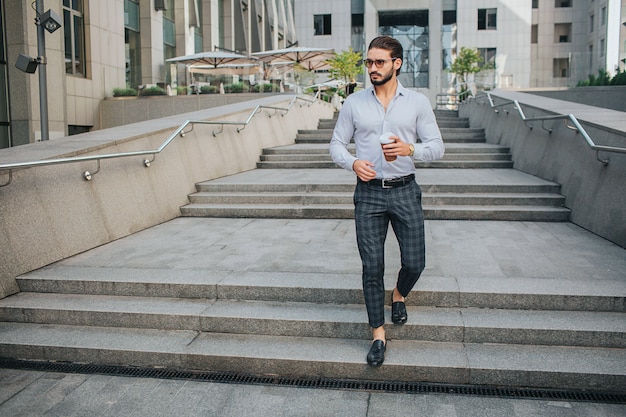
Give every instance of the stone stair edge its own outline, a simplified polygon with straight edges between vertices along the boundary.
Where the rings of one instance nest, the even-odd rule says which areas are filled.
[[[83,294],[90,295],[121,295],[176,298],[193,298],[260,301],[278,301],[344,304],[363,304],[362,293],[358,274],[293,273],[287,272],[280,273],[252,272],[236,274],[230,271],[215,272],[208,276],[198,271],[159,271],[154,274],[139,275],[134,269],[104,268],[72,268],[57,267],[35,271],[18,277],[18,283],[24,292]],[[537,286],[533,278],[519,278],[504,280],[489,278],[468,277],[463,279],[424,275],[418,282],[415,294],[407,300],[407,306],[416,306],[450,308],[491,308],[509,310],[521,309],[538,311],[549,310],[626,312],[626,288],[608,280],[600,287],[595,280],[593,284],[584,282],[574,285],[567,279],[541,280],[541,286]],[[390,274],[385,280],[393,281]]]
[[[193,330],[216,333],[267,334],[281,336],[330,337],[370,339],[369,327],[363,321],[364,305],[344,304],[238,300],[226,300],[66,294],[22,293],[13,299],[0,303],[0,315],[3,322],[95,326],[138,328],[156,328],[166,330]],[[389,326],[388,336],[392,339],[469,343],[526,344],[622,348],[626,347],[626,322],[624,313],[527,310],[514,310],[409,306],[409,321],[403,326]]]
[[[27,359],[40,359],[45,351],[47,360],[108,364],[113,365],[156,366],[187,369],[273,374],[312,377],[349,378],[371,380],[410,381],[421,380],[430,382],[586,389],[605,389],[626,385],[626,372],[617,365],[626,361],[626,351],[604,348],[510,345],[390,340],[384,367],[376,368],[366,366],[364,358],[370,342],[365,340],[332,338],[227,334],[184,331],[28,324],[0,323],[0,331],[4,336],[0,344],[0,356]]]

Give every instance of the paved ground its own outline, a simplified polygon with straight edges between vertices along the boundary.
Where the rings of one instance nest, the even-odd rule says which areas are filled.
[[[214,416],[491,416],[626,416],[626,405],[621,405],[430,394],[426,395],[329,390],[105,376],[49,373],[0,369],[0,416],[7,416],[101,416]],[[246,274],[270,271],[312,276],[332,270],[359,285],[359,263],[352,220],[211,219],[203,218],[179,218],[60,262],[51,268],[67,274],[100,271],[104,276],[114,273],[121,276],[145,269],[149,279],[160,279],[155,270],[167,274],[173,271],[193,281],[206,276],[207,271],[218,272],[232,279],[245,279]],[[570,223],[439,221],[426,221],[429,264],[416,291],[442,280],[451,280],[462,286],[502,285],[514,291],[519,286],[531,285],[549,292],[557,291],[586,293],[603,280],[601,288],[622,294],[626,287],[626,257],[623,249]],[[396,239],[389,239],[388,279],[392,280],[398,267]],[[562,279],[568,282],[568,288],[554,288]]]
[[[242,385],[189,381],[73,374],[64,374],[0,369],[0,415],[5,417],[48,416],[233,416],[290,416],[363,416],[494,417],[548,416],[553,417],[621,417],[626,415],[626,405],[579,402],[551,401],[526,399],[503,399],[487,397],[433,394],[395,394],[253,385]]]

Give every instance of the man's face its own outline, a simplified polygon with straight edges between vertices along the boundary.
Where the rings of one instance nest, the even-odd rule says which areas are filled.
[[[373,48],[368,51],[367,56],[366,63],[373,61],[368,68],[370,79],[373,85],[377,86],[385,84],[395,76],[397,66],[396,62],[402,62],[398,59],[391,59],[391,51],[377,48]],[[379,63],[383,63],[381,67],[377,67]]]

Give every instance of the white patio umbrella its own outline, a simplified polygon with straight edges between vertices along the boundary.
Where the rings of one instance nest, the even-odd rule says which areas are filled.
[[[191,78],[191,66],[204,66],[204,68],[212,68],[215,75],[223,69],[225,65],[245,65],[258,63],[258,59],[235,53],[223,51],[208,51],[199,53],[167,59],[166,62],[173,64],[186,64]],[[228,73],[233,73],[237,72],[231,68]]]
[[[245,64],[254,63],[257,59],[250,57],[234,53],[221,51],[209,51],[168,59],[165,61],[172,63],[177,63],[191,65],[204,65],[216,67],[226,64]]]
[[[209,65],[190,65],[188,70],[192,73],[197,73],[213,75],[244,75],[258,73],[260,70],[259,64],[250,63],[248,64],[222,64],[217,66]]]
[[[253,53],[252,56],[257,58],[270,65],[275,66],[279,64],[285,64],[292,68],[297,64],[305,68],[310,71],[324,68],[328,65],[326,60],[336,56],[333,49],[305,47],[292,47],[260,52]],[[297,86],[298,90],[300,90],[300,86]]]
[[[282,62],[287,63],[298,64],[310,70],[320,69],[326,65],[326,60],[335,56],[334,49],[303,47],[292,47],[290,48],[286,48],[274,50],[253,53],[251,55],[267,63],[274,64]]]

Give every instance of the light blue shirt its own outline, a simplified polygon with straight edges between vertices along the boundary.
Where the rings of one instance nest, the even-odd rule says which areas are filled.
[[[386,113],[382,104],[376,96],[373,87],[351,94],[344,102],[335,127],[329,147],[331,158],[341,167],[352,172],[352,166],[357,159],[367,160],[373,163],[378,178],[394,178],[409,175],[415,172],[414,161],[430,161],[440,159],[444,153],[444,144],[429,100],[422,94],[404,87],[398,82],[397,92],[389,104]],[[380,135],[386,132],[391,132],[405,142],[414,144],[415,150],[413,157],[399,157],[393,162],[386,162],[379,140]],[[354,137],[356,148],[356,157],[351,154],[346,147]]]

